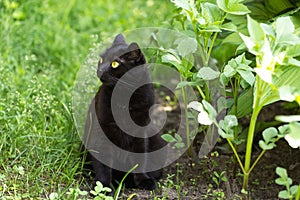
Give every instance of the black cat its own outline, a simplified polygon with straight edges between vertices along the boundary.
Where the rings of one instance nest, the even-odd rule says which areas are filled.
[[[154,96],[154,92],[150,77],[148,73],[145,58],[139,47],[136,43],[127,44],[122,34],[118,34],[115,38],[111,47],[101,54],[99,60],[97,74],[102,83],[90,106],[86,122],[84,139],[85,145],[88,150],[87,161],[91,161],[92,166],[95,173],[95,179],[100,181],[106,186],[119,182],[125,174],[130,168],[124,170],[111,168],[110,166],[133,166],[138,163],[139,165],[139,173],[132,173],[126,178],[125,187],[136,187],[146,189],[152,189],[156,188],[156,182],[160,177],[162,173],[162,169],[156,169],[149,172],[146,168],[155,162],[148,157],[147,153],[161,149],[165,144],[159,134],[153,134],[156,130],[154,126],[149,126],[150,120],[149,112],[155,101]],[[138,153],[142,154],[142,157],[136,158],[128,157],[124,154],[119,153],[116,147],[127,152]],[[126,118],[121,114],[130,113]],[[106,164],[101,161],[100,157],[104,159]],[[130,122],[134,122],[136,126],[132,126]],[[113,93],[117,94],[115,98]],[[131,98],[127,98],[128,94]]]

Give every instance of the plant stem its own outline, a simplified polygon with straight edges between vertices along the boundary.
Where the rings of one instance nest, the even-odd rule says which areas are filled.
[[[186,137],[188,138],[186,138],[188,149],[188,155],[191,156],[192,156],[192,153],[190,145],[190,137],[189,126],[188,115],[188,111],[187,104],[188,106],[187,98],[185,90],[185,88],[183,87],[181,88],[183,97],[184,105],[185,115],[186,131]]]
[[[197,88],[203,100],[206,100],[206,97],[201,88],[202,87],[197,86]]]
[[[298,191],[296,195],[295,200],[300,200],[300,185],[299,183],[298,190]]]
[[[258,75],[257,77],[256,75],[256,81],[254,95],[254,101],[253,110],[250,122],[248,133],[245,158],[245,163],[244,168],[245,170],[243,182],[243,191],[246,192],[247,192],[248,184],[248,179],[250,171],[251,158],[252,152],[253,140],[255,129],[255,127],[258,115],[262,107],[259,105],[259,101],[261,94],[261,80]]]
[[[252,165],[248,173],[250,173],[256,165],[266,151],[267,150],[262,150],[262,151],[256,159],[254,163]],[[275,139],[274,143],[275,143],[281,138],[279,137],[276,139]]]
[[[250,173],[256,165],[266,151],[267,150],[263,150],[256,159],[254,163],[252,164],[251,168],[250,168],[248,173],[250,174]]]
[[[239,87],[240,81],[239,79],[235,79],[234,81],[233,90],[234,103],[233,107],[234,111],[234,115],[237,116],[238,100]],[[237,125],[234,129],[234,138],[237,139],[238,137],[238,127]],[[235,146],[236,148],[236,145]]]
[[[208,62],[213,48],[214,46],[214,44],[218,34],[218,32],[215,32],[212,39],[209,49],[207,55],[207,61],[206,65],[208,66]]]
[[[240,167],[245,175],[245,173],[246,173],[242,163],[236,150],[236,149],[230,140],[230,139],[227,138],[227,140],[234,153],[235,156],[240,166]]]

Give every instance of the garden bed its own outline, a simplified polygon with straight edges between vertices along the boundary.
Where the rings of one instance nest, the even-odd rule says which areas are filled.
[[[201,159],[191,159],[186,153],[179,158],[176,162],[164,168],[164,173],[158,188],[154,191],[150,191],[135,189],[126,189],[123,195],[123,199],[128,198],[131,194],[136,194],[133,199],[151,199],[167,197],[167,199],[241,199],[242,180],[243,176],[238,165],[234,160],[235,159],[233,153],[222,151],[217,147],[223,144],[219,142],[209,155]],[[278,193],[285,188],[276,184],[275,179],[279,177],[275,172],[276,166],[285,167],[288,171],[288,175],[295,180],[300,180],[300,153],[299,149],[292,149],[285,140],[281,140],[273,150],[266,152],[255,168],[250,176],[249,185],[250,195],[251,199],[278,199]],[[271,121],[276,114],[287,114],[294,111],[283,109],[283,103],[278,103],[270,106],[263,110],[260,116],[260,120]],[[169,130],[178,126],[180,111],[179,106],[168,112],[168,124],[164,125]],[[253,158],[257,157],[261,150],[258,144],[258,140],[262,137],[257,133],[256,142],[253,148]],[[156,92],[156,96],[158,96],[158,100],[162,105],[167,106],[165,95],[169,93],[165,92]],[[222,173],[226,177],[226,181],[217,178],[216,174],[220,175]]]

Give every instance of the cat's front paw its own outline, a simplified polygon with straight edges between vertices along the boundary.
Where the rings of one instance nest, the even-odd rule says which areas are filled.
[[[157,185],[156,180],[155,180],[151,178],[147,179],[146,179],[142,181],[141,182],[138,186],[138,188],[149,190],[153,190],[157,188]]]

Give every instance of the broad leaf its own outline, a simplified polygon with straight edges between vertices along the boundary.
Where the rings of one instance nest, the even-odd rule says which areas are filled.
[[[276,167],[276,173],[277,175],[286,179],[288,177],[287,172],[288,171],[284,168],[280,167]]]
[[[291,194],[295,195],[298,191],[298,187],[300,187],[300,186],[296,185],[295,185],[290,188]]]
[[[285,185],[287,181],[285,178],[281,177],[276,179],[275,178],[275,183],[279,185]]]
[[[280,88],[282,86],[288,85],[296,88],[300,88],[300,68],[298,67],[288,66],[287,66],[279,68],[281,69],[276,72],[276,76],[273,77],[273,83],[276,88]],[[260,100],[261,105],[264,106],[280,100],[279,92],[269,85],[266,85],[265,89],[262,93]]]
[[[222,13],[220,9],[214,4],[206,2],[202,3],[201,4],[201,11],[202,17],[204,17],[205,18],[207,23],[210,24],[215,23],[219,21],[221,21],[222,17]]]
[[[277,19],[275,23],[275,29],[277,36],[278,39],[280,40],[281,37],[285,35],[292,34],[295,30],[294,25],[290,18],[288,17],[281,17]]]
[[[233,32],[237,31],[237,26],[234,24],[230,22],[228,23],[226,23],[221,25],[221,29]]]
[[[165,134],[161,135],[161,138],[165,140],[165,141],[169,143],[176,142],[176,140],[172,135],[168,134]]]
[[[284,190],[282,191],[280,191],[278,195],[279,198],[284,199],[291,199],[291,197],[289,193],[287,192],[289,191]]]
[[[248,24],[247,25],[250,36],[252,38],[256,41],[258,42],[260,41],[264,41],[265,35],[263,30],[259,23],[254,20],[253,20],[248,14],[247,19]]]
[[[177,89],[182,88],[186,86],[201,86],[205,83],[204,82],[203,80],[200,80],[196,82],[195,81],[189,82],[191,81],[183,81],[177,84],[176,90]]]
[[[236,4],[238,3],[234,4],[233,4],[229,7],[228,12],[229,13],[235,15],[244,15],[250,13],[250,11],[246,6],[242,4]]]
[[[286,55],[290,57],[295,57],[300,56],[300,44],[296,45],[294,45],[288,46],[287,50]]]
[[[218,76],[219,78],[220,72],[216,71],[215,72],[212,68],[208,67],[204,67],[200,69],[197,75],[199,77],[203,79],[204,80],[212,80],[217,78]]]
[[[238,72],[241,76],[249,85],[253,86],[253,85],[255,81],[255,77],[253,73],[249,70],[238,69]],[[250,70],[250,67],[249,68]]]
[[[195,52],[196,52],[197,48],[197,43],[196,39],[187,37],[183,38],[185,39],[176,40],[175,43],[178,44],[177,49],[179,53],[182,57],[184,57]]]
[[[224,123],[226,126],[226,128],[231,128],[238,125],[238,121],[235,115],[226,115],[224,119]]]
[[[163,63],[167,63],[171,64],[176,67],[179,72],[182,72],[183,71],[183,67],[181,65],[181,60],[172,54],[167,54],[162,56],[162,61]]]
[[[244,15],[248,13],[250,13],[250,11],[247,7],[240,3],[236,0],[217,0],[217,4],[219,8],[223,10],[225,12],[235,15]]]
[[[229,133],[225,133],[222,129],[219,128],[218,130],[218,134],[223,138],[226,139],[226,138],[230,139],[234,139],[234,135],[233,131]]]
[[[190,8],[189,2],[186,0],[171,0],[171,2],[175,4],[177,7],[187,10],[191,9]]]
[[[251,86],[250,88],[242,92],[238,98],[237,116],[239,118],[240,118],[250,113],[251,113],[252,109],[253,101],[253,89]],[[234,114],[233,111],[232,107],[229,112],[229,114]]]
[[[267,144],[263,141],[261,139],[259,142],[259,146],[264,150],[269,150],[273,149],[276,145],[273,143]]]
[[[275,137],[279,134],[278,133],[277,129],[273,127],[271,127],[267,128],[267,129],[263,131],[262,135],[263,135],[264,140],[267,144],[271,142],[274,142]]]

